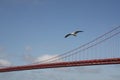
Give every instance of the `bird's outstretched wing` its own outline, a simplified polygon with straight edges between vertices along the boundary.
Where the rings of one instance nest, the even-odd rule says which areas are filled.
[[[80,32],[84,32],[82,31],[75,31],[74,33],[76,34]]]
[[[66,38],[72,34],[68,34],[64,36],[66,37],[64,38]]]

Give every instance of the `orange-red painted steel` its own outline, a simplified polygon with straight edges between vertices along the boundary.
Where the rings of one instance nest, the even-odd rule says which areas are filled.
[[[101,59],[87,60],[78,61],[64,62],[49,63],[44,64],[40,64],[30,65],[18,66],[12,67],[2,68],[1,67],[0,72],[6,72],[17,71],[28,70],[37,69],[52,68],[67,67],[82,66],[98,65],[102,65],[115,64],[120,64],[120,58],[110,58],[106,59]]]

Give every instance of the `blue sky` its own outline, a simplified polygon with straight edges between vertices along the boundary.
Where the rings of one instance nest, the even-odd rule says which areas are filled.
[[[0,0],[0,65],[19,65],[28,64],[32,62],[30,61],[38,60],[42,57],[40,56],[49,55],[58,55],[75,48],[83,44],[92,40],[105,32],[110,30],[115,27],[120,25],[120,4],[119,6],[120,2],[119,0]],[[76,68],[70,68],[59,70],[52,70],[46,69],[46,70],[24,71],[20,72],[4,73],[0,73],[0,79],[3,80],[16,80],[17,78],[21,80],[21,78],[19,75],[23,75],[23,79],[22,80],[33,80],[33,78],[36,78],[36,80],[40,79],[49,80],[78,80],[82,77],[82,80],[89,80],[87,79],[96,80],[102,80],[100,79],[107,80],[116,80],[120,79],[120,72],[119,74],[120,67],[119,66],[115,66],[111,65],[113,66],[103,66],[85,67],[79,68],[80,72],[77,71]],[[82,30],[85,32],[80,34],[79,33],[78,37],[70,37],[66,39],[65,40],[64,35],[75,30]],[[10,76],[10,78],[3,77],[3,75]],[[49,77],[53,75],[53,78]],[[28,75],[24,76],[26,73]],[[92,74],[89,73],[91,72]],[[64,77],[67,76],[66,78]]]

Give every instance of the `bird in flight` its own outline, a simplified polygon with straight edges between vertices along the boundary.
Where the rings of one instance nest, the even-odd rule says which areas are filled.
[[[65,34],[65,38],[66,38],[72,35],[73,36],[77,36],[77,33],[82,32],[84,31],[76,31],[71,33],[70,33],[66,35]]]

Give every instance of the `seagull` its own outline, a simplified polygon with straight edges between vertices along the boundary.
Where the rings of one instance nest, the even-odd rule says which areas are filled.
[[[65,38],[66,38],[71,35],[76,36],[77,36],[77,33],[82,32],[84,31],[76,31],[71,33],[70,33],[66,35],[65,34]]]

